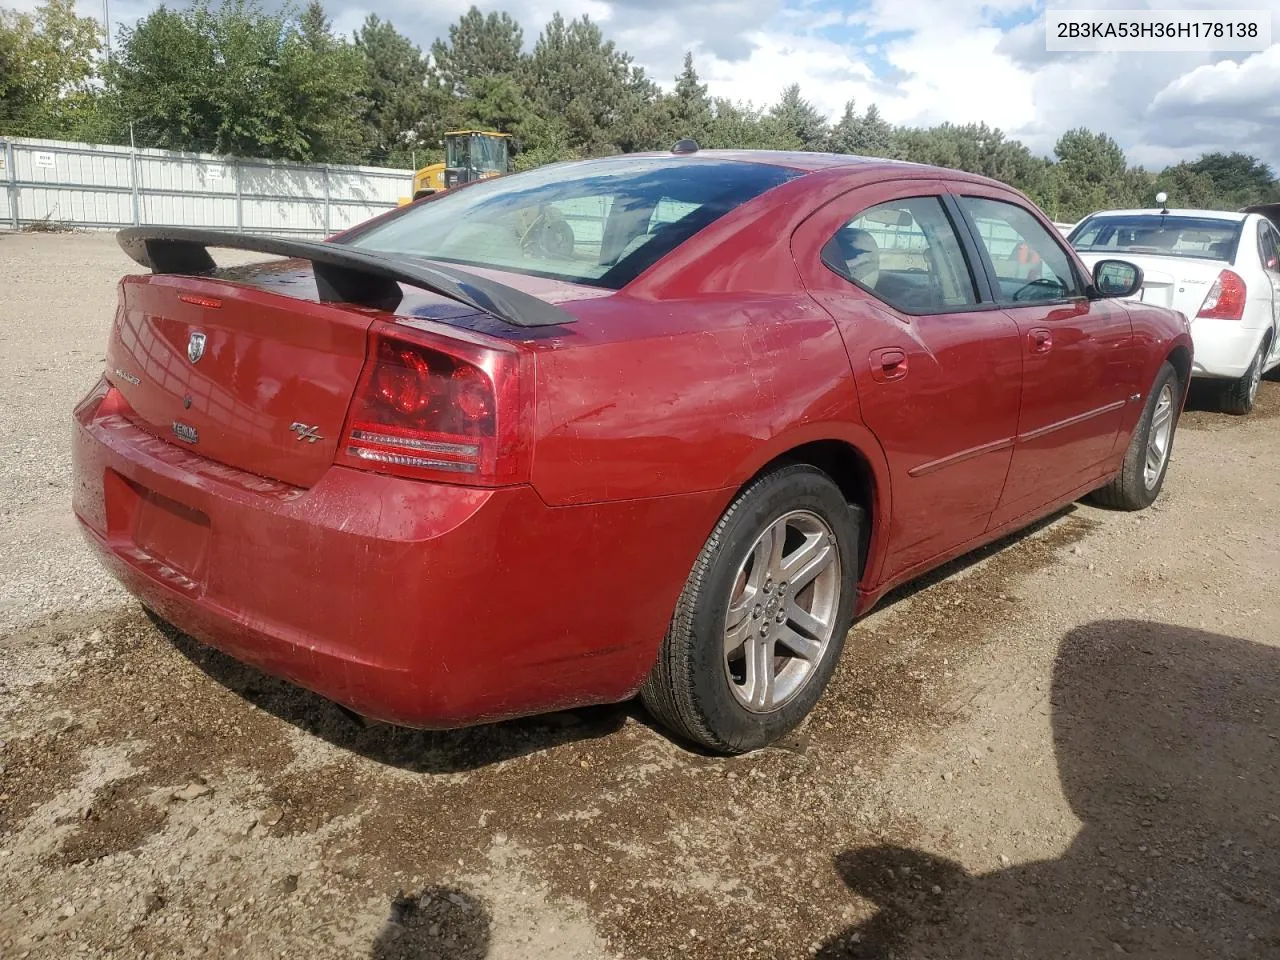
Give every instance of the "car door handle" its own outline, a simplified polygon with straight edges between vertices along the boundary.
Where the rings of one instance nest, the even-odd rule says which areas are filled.
[[[905,351],[900,348],[882,348],[871,351],[870,358],[872,377],[878,382],[884,382],[902,379],[908,374],[908,361]]]
[[[1051,331],[1046,328],[1037,328],[1031,330],[1028,334],[1028,344],[1030,352],[1034,354],[1042,354],[1047,353],[1052,349],[1053,343],[1052,335]]]

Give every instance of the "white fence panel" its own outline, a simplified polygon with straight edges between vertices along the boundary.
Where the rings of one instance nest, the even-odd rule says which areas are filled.
[[[147,149],[18,138],[0,141],[0,223],[15,229],[41,221],[54,221],[78,227],[111,229],[134,224],[209,227],[240,229],[250,232],[327,236],[392,208],[411,192],[413,171],[354,166],[296,164]]]

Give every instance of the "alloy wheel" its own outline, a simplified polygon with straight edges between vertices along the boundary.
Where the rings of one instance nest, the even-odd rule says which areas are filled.
[[[1172,384],[1166,383],[1161,390],[1154,408],[1148,436],[1147,451],[1144,468],[1144,482],[1148,490],[1154,489],[1161,476],[1168,457],[1173,434],[1174,418],[1174,404]]]
[[[725,621],[723,665],[734,697],[748,710],[762,714],[778,709],[803,688],[828,652],[841,599],[842,582],[840,558],[835,536],[826,522],[812,511],[800,510],[786,513],[765,529],[742,561],[732,584]]]

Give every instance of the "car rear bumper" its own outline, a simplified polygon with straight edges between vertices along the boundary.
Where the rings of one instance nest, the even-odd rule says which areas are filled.
[[[719,508],[717,494],[552,509],[528,486],[486,490],[419,482],[334,466],[310,489],[290,487],[214,463],[143,432],[118,413],[99,414],[92,394],[75,415],[73,507],[90,543],[127,589],[177,628],[237,658],[376,719],[422,727],[449,727],[631,696],[649,669],[686,574]]]
[[[1193,376],[1236,379],[1242,377],[1248,369],[1261,344],[1264,331],[1244,327],[1240,321],[1218,320],[1199,318],[1192,321],[1191,328],[1194,345]]]

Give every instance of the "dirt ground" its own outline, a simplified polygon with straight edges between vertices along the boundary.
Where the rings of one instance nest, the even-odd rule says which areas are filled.
[[[7,301],[0,333],[0,957],[545,958],[893,957],[902,958],[1280,958],[1280,383],[1265,383],[1259,412],[1245,420],[1193,408],[1183,419],[1165,493],[1152,511],[1130,516],[1081,505],[892,597],[853,629],[843,662],[811,721],[781,746],[731,760],[700,755],[668,740],[630,703],[444,734],[358,725],[326,701],[261,675],[153,623],[91,560],[69,512],[69,410],[100,373],[116,278],[131,266],[107,235],[0,236],[0,273]]]

